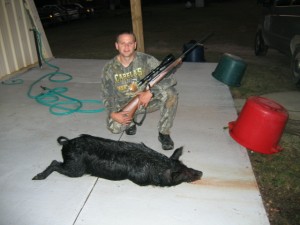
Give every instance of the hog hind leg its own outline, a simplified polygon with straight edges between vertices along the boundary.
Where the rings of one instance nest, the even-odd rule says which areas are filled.
[[[57,171],[60,166],[61,168],[61,165],[62,163],[55,160],[53,160],[51,164],[42,172],[33,177],[32,180],[42,180],[47,178],[52,172]]]
[[[42,180],[47,178],[51,173],[55,171],[61,174],[65,175],[69,177],[79,177],[83,175],[84,174],[84,170],[83,167],[76,165],[75,165],[71,163],[67,164],[53,160],[51,164],[42,172],[33,177],[32,180]]]

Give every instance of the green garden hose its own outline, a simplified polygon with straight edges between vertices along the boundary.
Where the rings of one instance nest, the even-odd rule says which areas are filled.
[[[71,114],[75,112],[82,113],[95,113],[102,112],[106,109],[103,107],[103,102],[99,100],[79,100],[62,94],[68,91],[67,87],[63,87],[51,89],[46,87],[41,87],[43,90],[43,92],[34,96],[32,93],[33,88],[42,80],[47,78],[51,82],[64,83],[70,81],[72,78],[72,76],[66,73],[61,72],[59,67],[49,63],[43,56],[42,51],[42,45],[41,36],[40,32],[36,28],[34,20],[31,14],[26,0],[23,0],[24,8],[25,8],[31,23],[34,28],[29,30],[34,32],[38,55],[42,60],[46,64],[50,67],[54,69],[55,71],[47,74],[38,79],[31,84],[26,95],[30,98],[34,99],[41,104],[49,107],[49,111],[53,114],[59,116]],[[7,85],[23,84],[24,81],[21,79],[14,79],[10,80],[1,82],[2,84]],[[100,107],[92,110],[88,110],[82,109],[84,104],[85,103],[100,105]],[[60,76],[60,79],[56,79],[57,76]],[[65,99],[62,102],[61,99]]]
[[[63,83],[70,81],[73,77],[69,74],[61,72],[59,67],[49,63],[43,56],[42,51],[42,44],[40,34],[36,29],[32,29],[37,35],[38,45],[38,49],[41,54],[42,61],[50,67],[55,69],[55,71],[47,74],[38,79],[30,85],[27,95],[30,98],[35,99],[39,103],[43,105],[48,106],[50,113],[58,116],[67,115],[71,114],[75,112],[82,113],[94,113],[103,112],[106,108],[102,107],[103,103],[99,100],[79,100],[62,94],[68,91],[67,87],[63,87],[51,89],[46,87],[41,87],[44,92],[37,95],[33,95],[32,92],[33,88],[42,80],[48,78],[48,80],[52,82]],[[87,103],[91,104],[102,105],[97,109],[90,110],[82,109],[83,103]],[[55,79],[56,76],[64,77],[65,78]],[[62,102],[61,99],[66,99]]]

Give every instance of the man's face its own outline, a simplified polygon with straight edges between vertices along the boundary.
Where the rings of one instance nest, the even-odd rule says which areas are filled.
[[[116,49],[119,51],[120,55],[124,56],[125,57],[129,57],[133,55],[135,51],[136,47],[136,42],[134,36],[129,34],[123,34],[119,36],[118,40],[115,44]]]

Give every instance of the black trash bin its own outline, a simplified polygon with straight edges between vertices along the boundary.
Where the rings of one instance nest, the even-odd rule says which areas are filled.
[[[204,48],[203,45],[200,45],[196,47],[182,60],[185,62],[205,62],[204,52]],[[186,44],[184,44],[183,48],[183,52],[184,52],[195,44],[196,42],[195,40],[191,40]]]

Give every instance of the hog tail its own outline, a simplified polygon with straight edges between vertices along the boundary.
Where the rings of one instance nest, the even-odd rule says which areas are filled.
[[[61,136],[59,137],[58,137],[57,141],[60,145],[64,145],[68,143],[69,139],[65,137]]]

